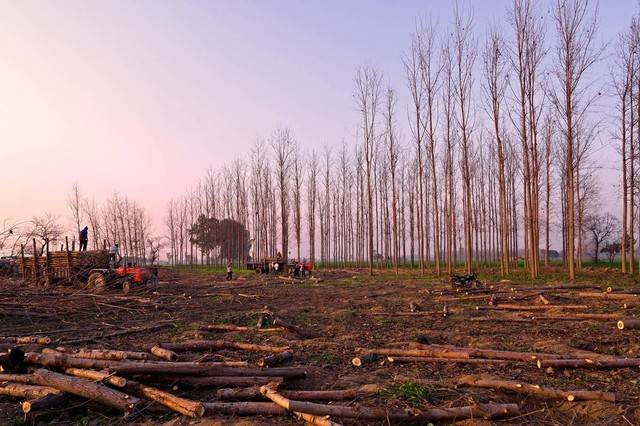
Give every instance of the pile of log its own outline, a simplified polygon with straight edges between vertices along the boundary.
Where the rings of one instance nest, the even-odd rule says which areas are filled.
[[[307,371],[304,366],[281,366],[294,360],[294,351],[287,346],[276,346],[221,339],[211,340],[190,340],[178,342],[159,342],[142,346],[139,351],[65,346],[45,347],[33,352],[23,352],[17,348],[0,355],[0,365],[6,370],[0,374],[0,396],[18,400],[17,409],[26,414],[76,405],[78,398],[91,401],[127,416],[145,410],[168,410],[192,418],[225,414],[242,415],[292,415],[310,424],[323,425],[336,425],[335,419],[359,419],[414,422],[451,421],[473,418],[495,419],[519,415],[518,404],[476,404],[467,406],[423,409],[401,409],[353,404],[353,400],[360,400],[377,394],[383,389],[379,384],[371,383],[352,388],[320,390],[315,389],[295,390],[297,381],[306,377]],[[256,352],[261,354],[252,368],[249,361],[225,359],[221,361],[188,361],[183,358],[191,352],[214,351],[228,351]],[[216,397],[211,401],[201,401],[189,396],[192,388],[219,388],[211,395]],[[4,338],[9,342],[38,342],[51,346],[51,341],[39,336]],[[339,401],[352,401],[347,406]],[[226,331],[237,331],[231,326]]]
[[[30,256],[22,256],[17,259],[17,263],[18,271],[24,279],[29,278],[34,279],[45,275],[55,278],[72,278],[75,274],[95,268],[107,268],[109,265],[109,258],[107,250],[95,250],[82,252],[67,250],[51,251],[46,252],[41,257],[37,254]]]

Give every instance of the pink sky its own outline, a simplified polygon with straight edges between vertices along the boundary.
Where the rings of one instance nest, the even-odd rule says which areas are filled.
[[[400,55],[408,48],[414,17],[429,12],[445,23],[450,20],[451,2],[446,0],[393,2],[353,1],[345,2],[249,1],[19,1],[1,0],[0,5],[0,150],[0,218],[26,219],[49,210],[67,221],[66,199],[73,182],[78,182],[83,192],[101,201],[116,190],[142,203],[159,226],[167,201],[198,181],[209,165],[219,165],[245,155],[258,137],[267,137],[279,126],[290,126],[303,148],[354,140],[356,120],[351,92],[354,70],[365,61],[381,69],[392,84],[401,90],[400,119],[403,123],[407,97]],[[602,40],[613,40],[638,8],[635,0],[620,0],[601,7]],[[476,10],[476,29],[480,37],[491,19],[503,20],[506,1],[484,2]],[[603,167],[615,166],[616,158],[611,147],[601,150]],[[602,188],[607,198],[613,199],[615,176],[609,173]]]

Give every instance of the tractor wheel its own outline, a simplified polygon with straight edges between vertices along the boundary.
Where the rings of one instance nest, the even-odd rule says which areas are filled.
[[[88,289],[96,292],[100,292],[104,291],[107,285],[107,281],[106,276],[101,272],[95,271],[90,273],[87,281],[87,285]]]
[[[125,280],[122,284],[122,290],[123,294],[128,294],[130,290],[131,286],[131,282],[129,280]]]

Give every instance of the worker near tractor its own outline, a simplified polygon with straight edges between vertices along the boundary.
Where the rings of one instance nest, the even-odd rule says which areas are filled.
[[[82,252],[83,251],[87,252],[88,238],[88,228],[86,225],[79,233],[79,238],[80,246],[79,250]]]
[[[108,254],[109,254],[109,263],[113,265],[115,267],[120,262],[121,258],[121,256],[119,250],[119,245],[116,243],[110,247]]]

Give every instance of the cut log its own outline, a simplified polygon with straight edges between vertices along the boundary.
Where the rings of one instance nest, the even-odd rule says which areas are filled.
[[[176,361],[179,359],[178,355],[174,352],[165,348],[160,347],[160,346],[155,345],[151,347],[150,352],[155,356],[161,359],[163,359],[167,361]]]
[[[597,360],[587,359],[567,359],[545,360],[539,360],[537,364],[539,368],[545,368],[549,367],[556,368],[579,368],[602,369],[633,368],[640,367],[640,358],[613,358],[611,359],[601,359]]]
[[[230,332],[258,332],[262,333],[281,332],[285,330],[283,327],[267,328],[249,327],[243,326],[239,326],[227,324],[212,324],[201,328],[201,331],[207,331]]]
[[[640,320],[636,319],[622,319],[617,322],[617,327],[619,330],[640,329]]]
[[[558,399],[571,401],[588,400],[597,400],[611,402],[615,402],[615,394],[610,392],[593,391],[583,390],[575,390],[567,391],[544,387],[538,385],[481,376],[468,375],[458,378],[457,385],[475,387],[497,389],[504,389],[523,394],[529,395],[543,399]]]
[[[413,357],[393,356],[389,356],[385,359],[391,364],[396,363],[444,363],[446,362],[455,363],[477,365],[485,365],[489,364],[498,365],[504,365],[512,362],[508,360],[490,359],[483,359],[479,358],[469,359],[442,358],[426,357]]]
[[[563,356],[555,354],[506,351],[487,349],[467,348],[451,346],[431,345],[419,345],[419,349],[397,349],[393,348],[377,349],[368,349],[356,348],[356,351],[363,352],[368,352],[376,354],[391,356],[421,357],[434,358],[448,358],[461,359],[480,358],[522,361],[534,361],[540,359],[559,359]]]
[[[200,417],[204,414],[205,409],[202,403],[173,395],[169,393],[156,388],[145,385],[132,381],[128,381],[126,387],[127,391],[135,395],[158,403],[186,416],[194,418]]]
[[[13,397],[31,399],[39,398],[46,395],[53,394],[62,394],[59,390],[54,388],[43,386],[31,385],[19,383],[0,383],[0,395],[5,395]]]
[[[188,340],[188,341],[177,343],[162,343],[158,346],[176,352],[213,350],[230,349],[237,349],[250,351],[267,352],[277,353],[285,351],[289,349],[289,347],[278,347],[263,345],[247,343],[219,340]]]
[[[525,311],[546,310],[558,309],[563,310],[575,310],[588,309],[588,305],[525,305],[503,304],[498,304],[494,306],[476,306],[476,310],[521,310]]]
[[[20,345],[31,344],[46,345],[51,344],[52,340],[46,336],[20,336],[18,337],[0,337],[0,342],[5,343],[14,343]]]
[[[419,311],[417,312],[363,312],[364,315],[371,316],[397,317],[404,316],[416,316],[420,317],[425,316],[430,317],[437,316],[443,313],[439,311],[427,311],[423,312]]]
[[[143,352],[136,352],[117,350],[87,349],[83,349],[73,352],[66,352],[66,348],[57,348],[56,350],[45,348],[41,352],[46,355],[65,355],[72,356],[76,358],[80,358],[102,360],[112,360],[116,361],[133,360],[147,360],[151,359],[150,354]]]
[[[274,326],[278,326],[286,329],[296,334],[300,337],[304,339],[311,339],[319,337],[318,333],[312,330],[303,327],[295,326],[291,324],[286,322],[280,318],[274,318],[273,323]]]
[[[146,376],[145,380],[172,385],[178,385],[197,388],[210,387],[227,387],[225,386],[241,387],[260,386],[272,382],[281,382],[284,380],[279,377],[264,377],[252,376],[240,377],[222,376],[200,377],[182,377],[160,376]]]
[[[603,292],[578,292],[578,297],[589,298],[600,298],[612,300],[640,300],[640,296],[636,294],[613,293]]]
[[[356,398],[370,396],[379,393],[382,388],[376,384],[368,384],[355,388],[340,390],[314,390],[308,391],[286,390],[280,391],[280,394],[289,399],[304,400],[329,401],[346,400],[351,400]],[[244,388],[231,388],[219,389],[216,393],[216,398],[223,400],[250,400],[263,397],[258,386]]]
[[[351,418],[393,421],[452,421],[473,418],[495,419],[515,416],[519,414],[519,408],[517,404],[480,404],[473,406],[450,408],[437,408],[418,411],[393,408],[388,409],[375,407],[329,405],[288,399],[276,392],[274,386],[266,385],[259,388],[262,394],[280,406],[290,411],[319,415],[325,415],[342,418]]]
[[[258,360],[257,365],[261,367],[272,367],[290,360],[293,359],[293,351],[285,351],[279,353],[268,356]]]
[[[291,367],[264,369],[237,367],[229,367],[229,362],[205,362],[201,363],[189,362],[140,362],[100,360],[77,358],[64,355],[47,355],[35,353],[28,353],[24,356],[29,363],[62,368],[77,368],[106,370],[120,374],[163,374],[209,376],[266,376],[285,377],[293,379],[306,376],[306,370],[301,367]],[[240,365],[234,362],[230,365]],[[246,365],[243,361],[241,365]]]
[[[555,315],[541,314],[530,317],[531,319],[550,320],[578,320],[576,321],[585,320],[592,320],[607,321],[614,320],[620,317],[620,314],[612,313],[570,313],[572,314],[565,313],[567,314]]]
[[[207,403],[203,403],[205,409],[205,413],[211,415],[220,415],[218,414],[245,416],[252,415],[260,415],[271,416],[275,415],[280,416],[287,414],[287,410],[273,403],[267,402],[209,402]]]
[[[30,374],[0,374],[0,383],[5,382],[11,382],[29,384],[36,384],[33,380],[33,376]]]
[[[44,369],[38,369],[33,374],[34,381],[38,384],[55,388],[68,393],[99,402],[107,406],[115,408],[127,414],[131,413],[139,402],[137,398],[109,388],[103,385],[84,379],[57,373]]]
[[[95,381],[105,382],[120,388],[124,388],[127,384],[127,380],[121,377],[115,376],[106,372],[100,371],[91,370],[75,368],[69,368],[65,370],[66,375],[67,374]]]
[[[300,420],[304,421],[308,424],[318,426],[341,426],[341,424],[332,421],[326,416],[320,417],[322,416],[317,416],[305,413],[295,412],[293,414]]]
[[[51,409],[59,407],[65,403],[68,398],[68,394],[60,393],[57,394],[53,393],[38,398],[21,402],[21,408],[24,414],[36,411],[42,411]]]
[[[369,352],[368,352],[356,357],[352,358],[351,363],[356,367],[361,367],[364,365],[377,362],[379,361],[381,357],[377,354]]]

